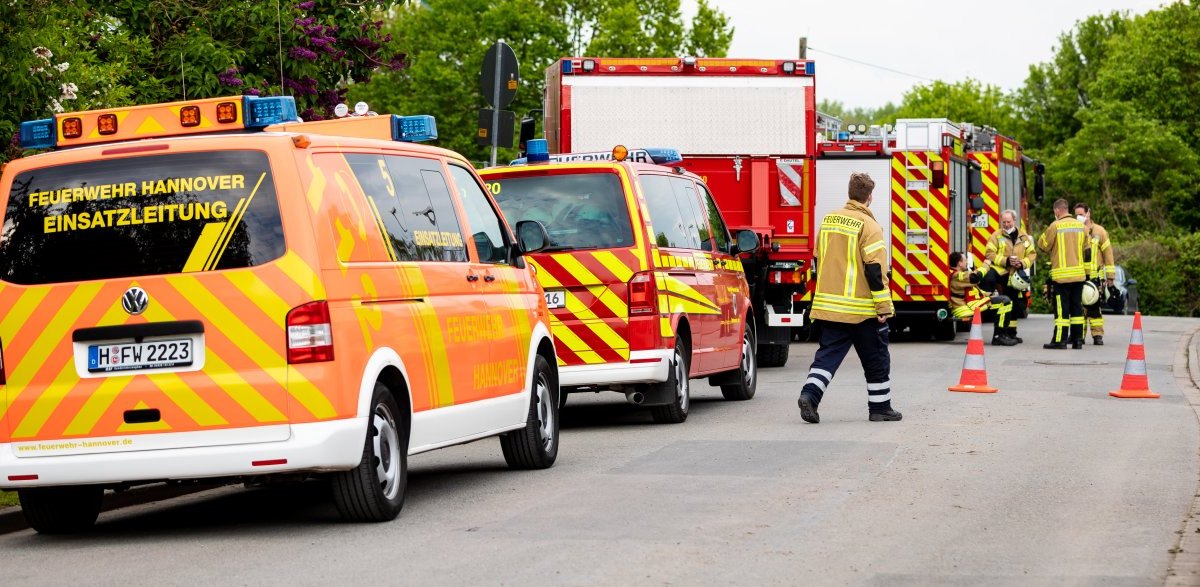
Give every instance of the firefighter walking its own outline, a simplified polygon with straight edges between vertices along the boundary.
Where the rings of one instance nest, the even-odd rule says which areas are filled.
[[[1095,345],[1103,345],[1104,323],[1101,307],[1104,292],[1115,283],[1115,263],[1108,233],[1102,226],[1093,222],[1091,218],[1090,207],[1081,201],[1074,206],[1075,218],[1082,222],[1087,230],[1088,241],[1085,246],[1084,257],[1087,280],[1095,285],[1097,295],[1093,303],[1084,306],[1085,329],[1089,328]]]
[[[850,348],[854,347],[863,365],[868,395],[869,421],[899,421],[903,416],[891,407],[889,336],[887,320],[893,313],[891,295],[886,276],[886,246],[881,229],[869,207],[875,183],[868,174],[859,172],[851,175],[848,188],[849,199],[843,208],[826,215],[819,226],[814,255],[816,283],[811,309],[812,318],[821,322],[820,343],[798,401],[803,420],[814,424],[819,422],[818,404]]]
[[[1011,300],[1010,310],[1006,311],[998,307],[992,343],[1009,346],[1023,342],[1017,334],[1017,319],[1024,317],[1028,302],[1025,297],[1029,284],[1028,272],[1036,258],[1036,249],[1032,237],[1020,228],[1016,211],[1008,208],[1002,212],[1000,218],[1001,228],[989,238],[985,251],[987,268],[980,288],[985,291],[992,291]]]
[[[1053,208],[1056,220],[1049,225],[1039,238],[1037,247],[1041,253],[1047,255],[1050,265],[1050,279],[1054,295],[1054,334],[1051,342],[1043,345],[1047,349],[1083,348],[1083,318],[1082,295],[1086,272],[1083,261],[1085,244],[1087,238],[1084,224],[1070,215],[1067,200],[1059,199],[1054,202]]]

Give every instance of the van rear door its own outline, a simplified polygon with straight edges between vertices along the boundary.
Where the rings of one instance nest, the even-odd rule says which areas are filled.
[[[331,412],[312,389],[289,408],[285,317],[290,308],[309,300],[295,278],[297,261],[286,250],[275,186],[267,153],[254,150],[221,150],[93,159],[70,153],[50,155],[53,165],[17,171],[0,189],[0,307],[7,308],[0,325],[8,377],[1,407],[17,457],[139,450],[283,440],[289,436],[289,409]],[[196,434],[220,430],[225,434]]]

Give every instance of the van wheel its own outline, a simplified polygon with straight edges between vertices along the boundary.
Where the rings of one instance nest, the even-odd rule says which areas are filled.
[[[31,488],[18,490],[18,495],[24,516],[29,525],[38,532],[44,534],[68,534],[86,531],[93,526],[101,510],[104,490],[99,486],[64,486],[60,487]]]
[[[556,460],[559,438],[559,387],[547,360],[538,354],[535,358],[533,382],[529,410],[525,427],[505,434],[500,437],[501,446],[507,464],[514,469],[542,469],[551,467]]]
[[[690,391],[689,378],[690,354],[682,337],[677,335],[670,370],[670,374],[668,380],[658,385],[668,386],[673,393],[675,400],[671,403],[651,408],[652,417],[655,422],[662,423],[681,423],[687,420],[690,403]]]
[[[402,509],[406,495],[408,446],[399,424],[399,410],[391,393],[385,385],[377,382],[373,392],[370,416],[361,462],[353,469],[338,473],[331,479],[336,508],[345,520],[356,522],[383,522],[395,519]]]
[[[788,344],[764,344],[758,346],[757,357],[759,366],[764,367],[781,367],[787,364],[790,347]]]
[[[757,373],[757,363],[753,330],[746,324],[744,331],[740,365],[737,371],[737,383],[721,386],[722,395],[727,400],[733,400],[740,401],[752,399],[756,393]]]

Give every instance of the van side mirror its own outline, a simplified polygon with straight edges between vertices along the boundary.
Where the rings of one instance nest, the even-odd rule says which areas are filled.
[[[526,157],[526,148],[528,141],[536,138],[536,119],[532,117],[525,117],[520,120],[519,137],[519,149],[522,157]]]
[[[550,241],[547,230],[539,221],[529,220],[524,220],[517,223],[516,228],[519,249],[522,254],[536,253],[548,247]]]
[[[1034,194],[1036,201],[1040,203],[1044,200],[1045,194],[1045,184],[1044,180],[1045,170],[1045,166],[1041,163],[1037,163],[1034,168],[1035,173],[1034,178]]]
[[[738,231],[735,236],[735,240],[731,247],[731,254],[748,253],[757,251],[761,244],[758,234],[752,230],[746,229]]]

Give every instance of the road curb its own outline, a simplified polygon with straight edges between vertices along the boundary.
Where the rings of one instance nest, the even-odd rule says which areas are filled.
[[[221,484],[174,484],[161,483],[141,486],[118,492],[106,492],[102,511],[108,511],[170,499],[221,487]],[[29,527],[19,506],[0,508],[0,535],[6,534],[23,530]]]
[[[1198,480],[1196,495],[1188,515],[1183,524],[1177,546],[1171,552],[1172,556],[1164,584],[1168,587],[1179,587],[1200,585],[1200,480]],[[1185,336],[1173,364],[1173,372],[1178,385],[1200,420],[1200,328]]]

